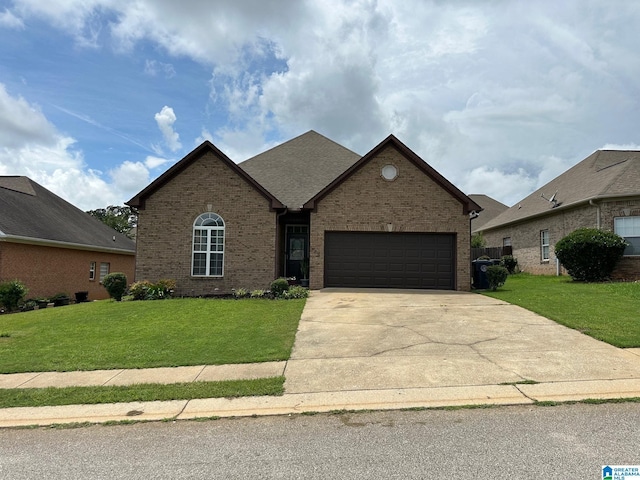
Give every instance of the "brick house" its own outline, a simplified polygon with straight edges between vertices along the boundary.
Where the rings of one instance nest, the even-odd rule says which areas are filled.
[[[473,231],[482,231],[488,246],[510,245],[521,269],[534,274],[551,274],[562,273],[554,255],[554,246],[557,241],[578,228],[585,227],[605,229],[616,233],[625,238],[630,245],[625,251],[625,255],[614,272],[614,278],[624,280],[640,280],[640,151],[619,151],[599,150],[528,196],[495,218]]]
[[[273,279],[281,276],[301,278],[308,276],[311,289],[333,286],[470,290],[470,213],[481,208],[392,135],[362,157],[312,130],[239,164],[235,163],[207,140],[164,173],[127,203],[139,211],[137,238],[136,278],[151,280],[167,277],[177,280],[177,293],[184,295],[209,295],[229,292],[235,288],[267,288]]]
[[[133,241],[65,201],[27,177],[21,176],[0,176],[0,281],[19,280],[29,288],[29,298],[48,297],[58,293],[67,293],[73,298],[75,292],[89,291],[89,299],[108,299],[108,294],[101,284],[101,280],[108,272],[124,272],[129,279],[133,279],[135,264],[135,245]]]

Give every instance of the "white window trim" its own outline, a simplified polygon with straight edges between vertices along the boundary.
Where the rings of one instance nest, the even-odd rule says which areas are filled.
[[[105,276],[109,274],[110,272],[110,263],[108,262],[101,262],[100,264],[99,279],[100,283],[102,283]],[[106,272],[103,276],[103,266],[106,265]]]
[[[640,238],[640,230],[636,236],[636,234],[628,235],[623,235],[619,233],[618,232],[618,221],[620,220],[621,221],[625,219],[635,218],[636,219],[640,219],[640,216],[638,216],[632,215],[634,216],[620,217],[614,217],[614,233],[615,233],[620,236],[626,240],[628,238]],[[639,254],[629,254],[623,255],[626,257],[636,257],[640,256],[640,252]]]
[[[97,266],[95,261],[91,261],[93,262],[90,262],[89,279],[91,281],[95,281],[96,277],[96,266]]]
[[[220,278],[224,277],[225,262],[226,232],[226,227],[224,221],[221,216],[213,212],[205,212],[196,218],[193,225],[192,234],[191,267],[191,276],[198,278]],[[203,251],[195,251],[195,236],[196,230],[203,230],[207,232],[207,238],[206,240],[207,250]],[[214,253],[221,254],[222,258],[222,266],[220,274],[214,275],[209,274],[210,270],[211,255]],[[206,273],[203,275],[194,274],[195,253],[205,254],[206,261],[205,268]],[[222,251],[211,251],[211,236],[213,231],[214,232],[222,231]],[[206,225],[206,223],[216,223],[212,225]]]
[[[540,230],[540,247],[541,263],[545,263],[550,261],[550,242],[549,229],[545,230]],[[547,237],[546,244],[545,242],[544,236],[546,232]],[[545,246],[547,254],[545,258]]]

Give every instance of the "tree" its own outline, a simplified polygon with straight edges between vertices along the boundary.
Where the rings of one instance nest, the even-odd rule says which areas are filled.
[[[119,232],[124,234],[130,238],[133,238],[132,229],[137,226],[137,212],[129,206],[116,206],[110,205],[107,208],[92,210],[86,212],[99,220],[108,226]]]
[[[483,236],[482,232],[476,232],[471,238],[471,248],[482,248],[486,247],[486,241]]]

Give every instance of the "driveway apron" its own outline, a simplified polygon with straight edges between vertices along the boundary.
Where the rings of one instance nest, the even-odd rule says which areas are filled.
[[[325,289],[312,292],[303,311],[292,354],[285,369],[285,393],[296,393],[486,385],[531,381],[540,382],[561,382],[640,378],[640,356],[601,342],[519,307],[477,294],[463,292],[415,290]]]

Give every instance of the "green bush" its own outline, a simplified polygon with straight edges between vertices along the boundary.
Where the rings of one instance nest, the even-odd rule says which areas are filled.
[[[501,257],[500,265],[506,268],[507,269],[509,274],[514,274],[516,271],[518,264],[518,262],[516,258],[510,255],[505,255]]]
[[[503,286],[506,281],[509,272],[505,267],[498,265],[492,265],[487,268],[487,277],[490,289],[496,291],[498,287]]]
[[[288,281],[284,278],[278,278],[271,283],[270,289],[274,296],[278,297],[282,297],[285,292],[289,290],[289,286]]]
[[[250,296],[252,298],[263,298],[267,295],[266,294],[265,290],[258,289],[256,290],[251,291]]]
[[[239,299],[248,298],[250,297],[250,293],[247,289],[243,288],[238,288],[240,289],[235,289],[233,292],[234,298]]]
[[[111,297],[117,301],[121,301],[122,297],[127,289],[127,279],[125,273],[115,272],[109,274],[104,277],[102,283],[105,288]]]
[[[627,245],[623,238],[612,232],[591,228],[581,228],[569,234],[560,240],[555,246],[555,253],[560,262],[567,270],[569,274],[574,280],[592,282],[602,281],[609,278],[619,260],[620,260]]]
[[[282,294],[282,298],[289,299],[294,299],[307,298],[309,294],[308,289],[297,285],[291,287]]]
[[[161,279],[155,284],[145,280],[135,282],[129,286],[129,293],[133,298],[135,300],[153,300],[170,298],[176,286],[176,281],[171,279]]]
[[[28,290],[24,284],[17,280],[13,280],[0,283],[0,305],[4,306],[9,312],[17,309],[19,305],[23,302]]]
[[[150,281],[144,280],[132,283],[129,288],[129,293],[133,298],[133,300],[146,300],[147,292],[152,285]]]

